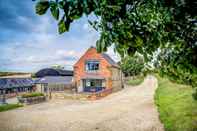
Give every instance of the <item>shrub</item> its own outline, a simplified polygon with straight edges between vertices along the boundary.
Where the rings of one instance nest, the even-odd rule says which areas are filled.
[[[22,98],[37,97],[38,96],[44,96],[44,94],[43,93],[39,93],[35,92],[33,93],[27,93],[22,95]]]
[[[143,57],[138,54],[137,54],[133,56],[128,56],[122,59],[121,62],[120,66],[122,71],[123,71],[124,75],[127,76],[132,76],[141,75],[139,74],[143,73],[144,69],[144,61]]]

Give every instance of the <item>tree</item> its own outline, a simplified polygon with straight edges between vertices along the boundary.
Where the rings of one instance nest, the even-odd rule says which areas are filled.
[[[197,87],[196,89],[197,82],[197,69],[189,63],[188,62],[189,56],[190,58],[192,57],[192,53],[190,52],[182,52],[187,50],[183,49],[182,51],[177,51],[173,49],[169,48],[164,48],[159,52],[157,56],[157,60],[153,63],[157,66],[154,66],[158,69],[161,76],[168,76],[169,79],[175,82],[181,83],[182,84],[186,84],[190,85],[195,88],[194,90],[195,90],[193,94],[194,97],[197,101]],[[184,55],[189,55],[186,57],[184,57]],[[195,53],[194,51],[193,53]]]
[[[144,68],[144,62],[143,57],[138,55],[133,55],[135,56],[130,57],[132,56],[127,56],[122,59],[121,62],[120,67],[121,65],[121,70],[122,70],[125,76],[134,76],[138,75],[142,73]]]
[[[63,69],[65,68],[63,66],[59,65],[56,64],[56,65],[51,66],[51,68],[56,69],[64,70]]]
[[[158,49],[165,50],[160,54],[164,58],[159,59],[162,72],[175,79],[180,80],[193,86],[197,87],[196,81],[197,61],[197,14],[196,16],[197,8],[197,2],[194,0],[54,0],[39,0],[36,5],[36,13],[40,15],[44,15],[49,7],[51,12],[51,13],[54,18],[59,21],[58,28],[60,34],[69,31],[70,24],[75,20],[79,19],[83,14],[88,15],[93,14],[99,17],[99,20],[89,22],[96,31],[100,32],[100,38],[97,42],[97,50],[101,52],[106,51],[108,46],[114,45],[116,51],[123,57],[127,55],[131,56],[138,52],[143,55],[146,61],[147,62],[153,59],[155,53]],[[62,17],[58,18],[61,16],[60,12],[63,12]]]

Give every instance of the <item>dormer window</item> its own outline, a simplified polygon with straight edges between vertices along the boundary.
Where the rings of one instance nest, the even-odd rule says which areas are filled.
[[[88,62],[87,60],[85,64],[87,65],[85,65],[86,69],[86,71],[98,71],[99,69],[99,61],[93,60],[88,60]]]

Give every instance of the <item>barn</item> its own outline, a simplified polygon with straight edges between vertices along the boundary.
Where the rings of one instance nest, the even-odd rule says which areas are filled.
[[[72,83],[73,75],[73,71],[69,70],[58,69],[48,68],[44,68],[46,69],[42,69],[36,73],[35,72],[35,77],[37,77],[35,81],[36,87],[36,91],[48,94],[51,92],[60,92],[68,90],[72,90],[73,86]]]

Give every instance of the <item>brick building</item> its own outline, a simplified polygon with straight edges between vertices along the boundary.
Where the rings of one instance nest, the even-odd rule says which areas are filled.
[[[104,53],[98,53],[94,47],[90,47],[85,53],[77,62],[74,66],[74,81],[76,85],[77,89],[77,92],[97,92],[106,90],[117,91],[123,88],[122,77],[122,73],[118,64],[106,54]]]

